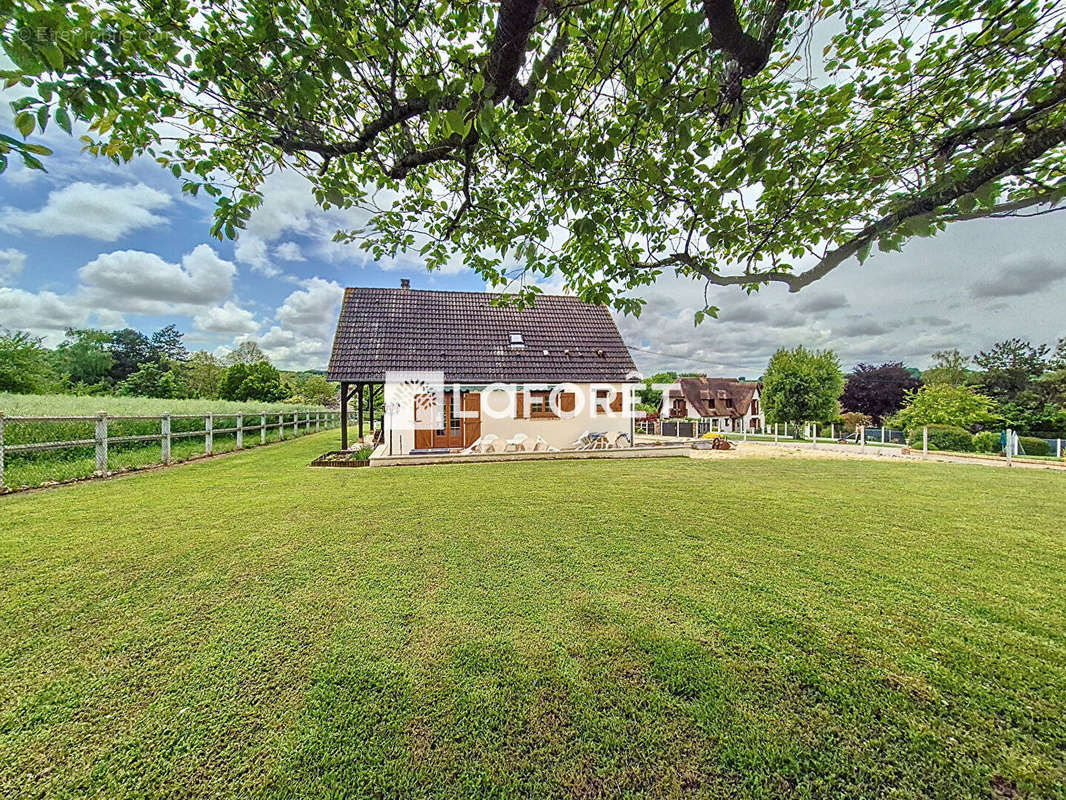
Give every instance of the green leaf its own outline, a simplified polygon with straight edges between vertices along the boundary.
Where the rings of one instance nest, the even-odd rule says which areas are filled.
[[[33,131],[35,127],[35,121],[33,115],[28,112],[23,112],[16,116],[14,123],[17,130],[22,134],[23,138],[27,138]]]
[[[66,109],[62,107],[58,107],[55,112],[54,118],[58,126],[67,133],[72,135],[72,129],[69,114]]]

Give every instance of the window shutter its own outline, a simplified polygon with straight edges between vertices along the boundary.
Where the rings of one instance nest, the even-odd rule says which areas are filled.
[[[572,413],[575,411],[576,405],[576,395],[572,392],[564,392],[559,394],[559,407],[561,412]]]
[[[623,409],[623,401],[622,392],[620,391],[616,393],[616,394],[610,405],[611,411],[613,412],[620,413]]]
[[[517,391],[515,398],[515,419],[519,419],[524,417],[524,395],[521,391]]]

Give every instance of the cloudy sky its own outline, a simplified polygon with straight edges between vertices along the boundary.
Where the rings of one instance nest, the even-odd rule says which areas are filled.
[[[210,202],[183,196],[177,181],[146,158],[121,167],[82,153],[78,141],[54,129],[41,140],[57,152],[46,160],[47,174],[14,165],[0,177],[0,327],[29,330],[55,345],[68,327],[133,327],[149,332],[172,322],[185,332],[190,348],[223,351],[244,338],[258,341],[279,367],[324,368],[343,286],[397,286],[401,277],[409,277],[414,288],[480,290],[485,285],[457,262],[448,272],[429,274],[417,258],[382,265],[355,248],[330,242],[333,232],[347,221],[339,214],[318,211],[303,179],[293,175],[273,176],[268,183],[265,202],[236,243],[210,237]],[[773,286],[751,297],[735,289],[714,289],[708,296],[722,311],[719,319],[693,326],[693,314],[702,304],[703,284],[669,277],[644,293],[648,304],[640,318],[618,317],[618,324],[640,368],[646,372],[669,368],[728,376],[759,376],[774,349],[800,344],[834,349],[848,367],[859,361],[899,360],[923,368],[934,350],[957,347],[967,354],[1014,335],[1046,343],[1066,334],[1066,217],[1065,213],[1022,220],[990,220],[962,223],[937,238],[911,242],[901,254],[875,254],[861,267],[853,261],[797,295]],[[11,115],[5,101],[0,106],[0,125],[11,131]]]

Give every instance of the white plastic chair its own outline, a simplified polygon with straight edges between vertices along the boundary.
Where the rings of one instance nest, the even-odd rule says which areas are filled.
[[[527,434],[521,433],[516,433],[511,439],[507,440],[504,448],[504,452],[508,451],[513,447],[515,451],[521,450],[526,451],[525,443],[529,438]]]
[[[586,450],[591,448],[594,443],[590,435],[590,431],[586,430],[572,443],[568,449],[579,450]]]
[[[495,443],[498,439],[498,436],[494,434],[485,434],[477,439],[466,448],[459,454],[466,455],[480,453],[495,452]]]
[[[542,436],[538,434],[533,447],[533,451],[552,452],[559,452],[559,448],[551,446]]]

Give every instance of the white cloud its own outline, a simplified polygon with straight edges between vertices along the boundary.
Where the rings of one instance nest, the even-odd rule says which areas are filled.
[[[287,241],[278,245],[275,249],[275,255],[280,259],[291,262],[299,262],[306,261],[300,247],[297,243],[291,241]]]
[[[76,235],[104,241],[115,241],[133,230],[164,224],[166,219],[151,212],[169,205],[172,201],[169,195],[143,184],[117,185],[77,182],[51,192],[45,205],[36,211],[29,211],[8,207],[0,213],[0,227],[15,231],[30,231],[43,236]]]
[[[1011,256],[1004,260],[996,271],[986,275],[972,285],[971,294],[977,298],[997,298],[1022,296],[1050,289],[1053,285],[1066,278],[1066,262],[1053,263],[1049,258],[1026,253]]]
[[[0,282],[7,284],[12,284],[19,276],[23,271],[27,257],[25,253],[14,248],[0,250]]]
[[[258,331],[260,326],[253,313],[240,307],[232,301],[227,301],[223,305],[206,309],[195,315],[194,320],[197,329],[205,332],[226,334],[235,336],[253,334]]]
[[[305,282],[304,288],[291,293],[278,308],[275,314],[276,323],[259,341],[260,345],[276,365],[285,368],[300,369],[324,367],[328,360],[344,288],[335,282],[316,277]]]
[[[202,244],[183,257],[180,265],[167,262],[154,253],[128,250],[102,254],[78,270],[84,289],[99,307],[138,313],[184,313],[221,302],[230,295],[236,270],[233,263],[220,258],[208,245]]]
[[[52,331],[62,331],[69,327],[77,327],[85,324],[89,316],[89,309],[72,301],[70,297],[58,295],[47,290],[38,293],[28,292],[20,289],[0,288],[0,317],[3,327],[45,332]]]

